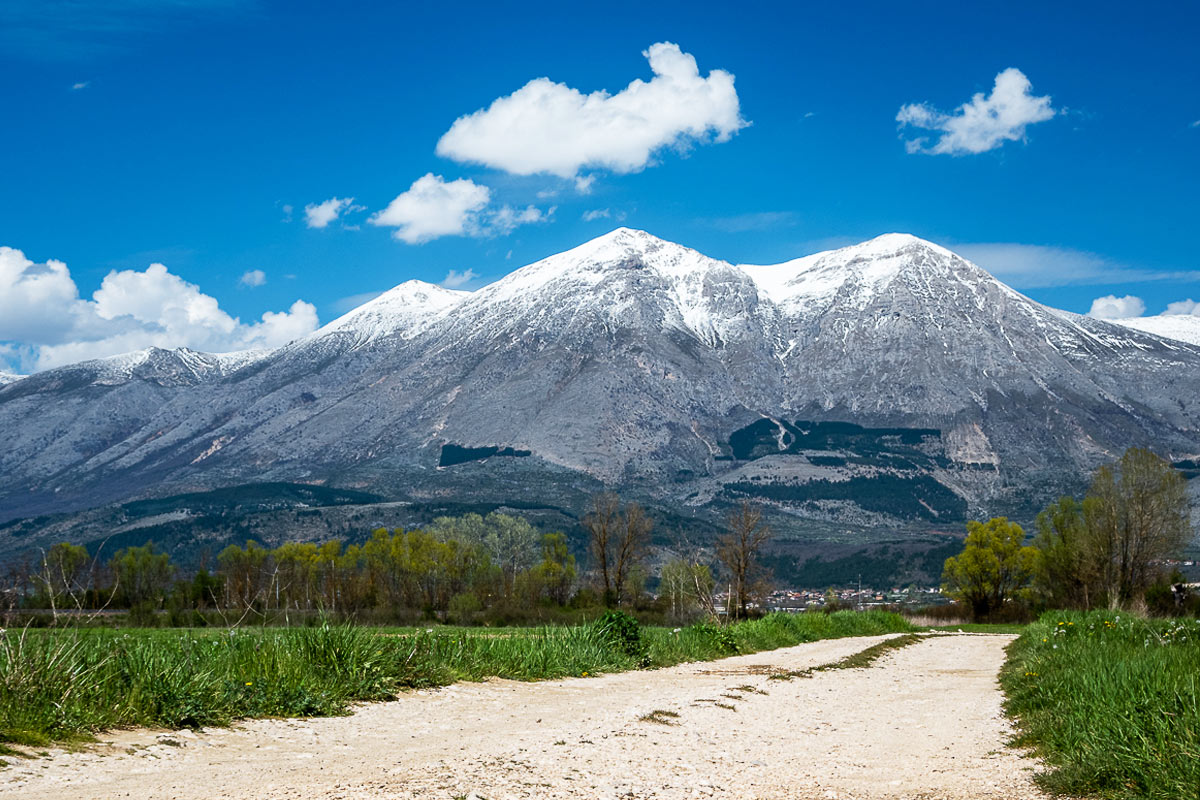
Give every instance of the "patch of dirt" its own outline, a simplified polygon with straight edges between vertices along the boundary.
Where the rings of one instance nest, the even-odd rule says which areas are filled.
[[[884,656],[870,668],[821,671],[802,681],[773,681],[766,677],[837,661],[890,637],[868,637],[825,641],[764,653],[666,669],[533,683],[498,680],[412,693],[394,702],[365,705],[348,717],[301,720],[256,720],[226,730],[120,732],[81,752],[54,751],[49,758],[16,761],[0,773],[0,798],[216,798],[366,800],[373,798],[588,798],[681,800],[688,798],[831,800],[914,798],[1030,800],[1043,797],[1030,780],[1037,763],[1004,746],[1012,731],[1003,715],[996,676],[1011,636],[938,635]]]

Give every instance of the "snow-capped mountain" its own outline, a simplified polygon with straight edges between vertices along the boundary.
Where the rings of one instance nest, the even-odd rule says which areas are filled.
[[[1200,346],[1200,316],[1188,315],[1164,315],[1117,319],[1111,320],[1113,323],[1163,337],[1177,340],[1195,345]]]
[[[309,482],[375,492],[385,498],[572,505],[602,484],[623,487],[677,508],[703,508],[751,495],[806,519],[959,525],[967,510],[1027,510],[1061,490],[1075,487],[1095,464],[1137,443],[1180,458],[1200,453],[1200,347],[1041,306],[944,248],[902,233],[772,266],[734,265],[624,227],[564,253],[530,264],[475,292],[457,292],[414,281],[402,284],[299,341],[241,363],[186,351],[156,351],[143,359],[111,359],[44,372],[0,389],[0,520],[142,496],[267,481]]]
[[[0,371],[0,386],[12,383],[24,377],[25,376]]]

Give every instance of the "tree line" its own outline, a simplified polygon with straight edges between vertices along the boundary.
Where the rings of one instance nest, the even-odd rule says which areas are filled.
[[[136,623],[149,624],[165,616],[170,624],[264,620],[291,622],[318,612],[348,617],[406,621],[419,617],[461,622],[528,617],[528,611],[572,608],[642,606],[655,601],[662,614],[678,620],[717,615],[717,575],[725,581],[732,619],[746,616],[766,586],[758,555],[771,535],[758,510],[745,503],[728,517],[729,528],[713,547],[677,547],[681,552],[659,567],[658,599],[648,596],[653,519],[644,508],[607,491],[594,497],[580,523],[588,537],[587,555],[592,570],[581,570],[564,532],[541,532],[523,518],[498,512],[439,518],[417,530],[376,528],[365,542],[288,542],[271,549],[253,540],[227,547],[188,574],[152,543],[124,548],[102,561],[82,546],[65,542],[50,547],[32,567],[10,571],[9,609],[48,609],[53,617],[105,610],[128,610]]]
[[[1119,461],[1098,468],[1083,499],[1065,495],[1038,514],[1033,541],[1027,544],[1024,529],[1005,518],[969,523],[962,553],[945,561],[942,590],[969,606],[974,619],[1010,616],[1024,609],[1146,608],[1159,613],[1184,613],[1200,611],[1200,598],[1189,596],[1180,576],[1166,569],[1170,559],[1178,558],[1193,536],[1185,478],[1171,464],[1147,449],[1129,448]]]

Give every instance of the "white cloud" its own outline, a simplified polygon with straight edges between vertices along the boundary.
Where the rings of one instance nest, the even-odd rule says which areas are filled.
[[[258,269],[245,272],[238,281],[243,285],[250,287],[258,287],[266,284],[266,276],[263,270]]]
[[[1009,68],[997,74],[991,95],[976,93],[969,102],[961,105],[954,114],[946,114],[926,104],[910,104],[902,106],[895,119],[900,123],[943,133],[932,147],[926,147],[927,137],[906,141],[906,148],[909,153],[944,154],[957,155],[981,153],[998,147],[1006,142],[1024,139],[1026,126],[1052,118],[1056,112],[1051,106],[1049,96],[1035,97],[1030,93],[1031,83],[1021,71],[1015,68]]]
[[[1200,120],[1196,120],[1190,124],[1190,127],[1195,128],[1200,127]]]
[[[965,243],[951,245],[952,250],[982,267],[997,277],[1021,289],[1026,289],[1076,285],[1094,285],[1163,280],[1190,281],[1200,280],[1200,271],[1174,270],[1151,270],[1130,266],[1093,253],[1067,248],[1016,243]]]
[[[506,205],[492,211],[488,214],[486,227],[484,231],[485,235],[503,235],[509,233],[520,225],[549,222],[558,207],[552,206],[544,212],[531,204],[524,209],[517,209]]]
[[[283,221],[289,223],[292,221],[293,215],[294,210],[292,205],[288,204],[284,204],[282,207],[282,211],[284,215]]]
[[[577,193],[583,195],[587,195],[591,193],[596,177],[593,173],[588,175],[576,177],[574,182]]]
[[[478,237],[507,234],[520,225],[549,221],[556,207],[544,211],[532,205],[520,210],[507,205],[489,209],[491,190],[466,178],[446,182],[442,176],[429,173],[414,182],[410,188],[391,201],[387,208],[370,217],[367,222],[377,226],[396,227],[393,237],[409,244],[419,244],[442,236],[453,235]]]
[[[1103,297],[1095,298],[1087,315],[1094,318],[1107,320],[1116,319],[1122,319],[1142,316],[1145,311],[1145,304],[1142,299],[1130,295],[1119,297],[1109,295]]]
[[[594,221],[600,219],[606,219],[611,217],[611,211],[608,207],[603,209],[596,209],[585,211],[582,215],[582,219],[585,221]]]
[[[461,273],[453,269],[450,270],[440,285],[446,288],[452,289],[456,289],[479,277],[479,275],[472,269],[469,268]]]
[[[471,234],[478,226],[478,214],[491,200],[491,190],[468,179],[462,179],[446,182],[442,176],[428,173],[411,184],[410,188],[393,199],[386,209],[371,216],[367,222],[377,226],[395,227],[394,238],[410,244],[420,243],[443,236]]]
[[[717,69],[702,78],[694,57],[670,42],[659,42],[643,53],[655,75],[650,81],[635,80],[614,96],[603,90],[587,94],[544,77],[533,80],[512,94],[496,99],[489,107],[457,119],[437,144],[437,154],[459,161],[478,163],[520,175],[546,173],[572,179],[585,167],[608,169],[621,174],[645,169],[656,151],[668,146],[683,146],[712,137],[720,143],[748,124],[741,116],[732,73]],[[591,182],[576,187],[585,192]]]
[[[344,213],[366,210],[363,206],[354,205],[354,198],[340,198],[334,197],[319,204],[310,204],[305,206],[306,225],[310,228],[323,229],[336,220]],[[290,220],[290,206],[285,206],[285,212]]]
[[[43,264],[34,263],[18,250],[0,246],[0,341],[18,355],[24,370],[37,370],[154,346],[169,348],[185,346],[208,352],[224,352],[259,347],[276,347],[316,329],[318,322],[315,306],[298,300],[286,312],[266,312],[258,322],[244,323],[222,310],[217,300],[155,262],[144,270],[110,271],[90,300],[82,299],[65,263],[51,260]]]
[[[1196,316],[1200,316],[1200,304],[1190,299],[1169,303],[1163,314],[1173,316],[1185,315]]]
[[[87,81],[82,82],[78,82],[72,85],[72,90],[76,91],[86,89],[91,83]]]

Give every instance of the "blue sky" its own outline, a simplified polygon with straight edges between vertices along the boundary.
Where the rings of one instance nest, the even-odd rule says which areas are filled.
[[[0,7],[0,96],[8,113],[0,136],[0,273],[0,369],[25,371],[148,344],[184,344],[203,349],[269,345],[334,318],[358,298],[413,278],[475,286],[624,223],[734,262],[771,263],[893,231],[908,231],[954,248],[1037,300],[1084,313],[1098,296],[1139,297],[1148,315],[1200,294],[1197,187],[1200,183],[1200,6],[1194,3],[934,4],[865,3],[711,4],[432,4],[119,0],[102,3],[10,0]],[[999,115],[970,125],[961,106]],[[671,82],[655,80],[648,51]],[[621,94],[639,78],[651,87]]]

